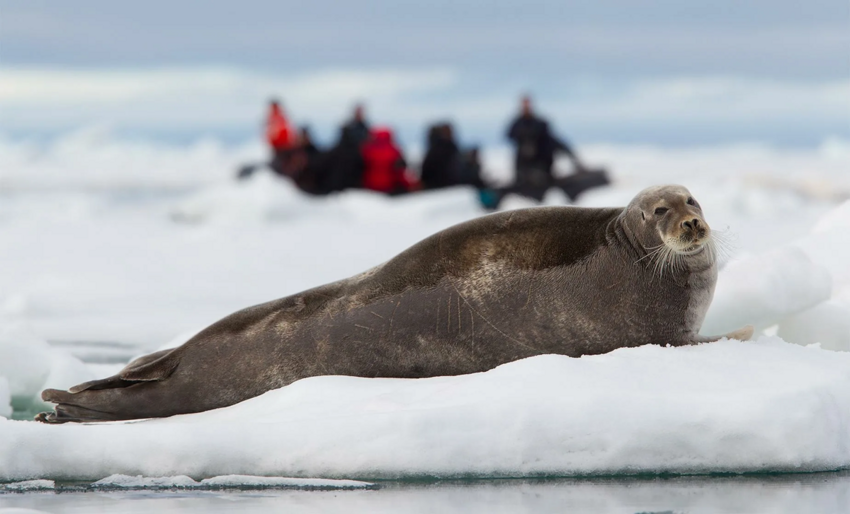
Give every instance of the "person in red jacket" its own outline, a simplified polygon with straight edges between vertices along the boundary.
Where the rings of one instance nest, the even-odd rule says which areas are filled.
[[[417,189],[417,183],[408,173],[405,160],[400,150],[394,143],[391,129],[382,127],[371,130],[369,138],[361,150],[364,164],[363,183],[363,188],[390,194],[401,194]]]
[[[277,100],[271,100],[269,107],[269,111],[266,123],[266,139],[272,150],[273,154],[271,165],[272,169],[281,174],[286,175],[290,174],[288,168],[291,154],[296,145],[297,139],[297,135],[289,123],[284,113],[282,108]]]

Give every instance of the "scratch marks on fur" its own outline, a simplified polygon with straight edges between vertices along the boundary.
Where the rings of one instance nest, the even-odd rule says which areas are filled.
[[[461,334],[462,332],[462,319],[461,306],[462,308],[461,299],[459,295],[457,304],[458,309],[457,313],[458,325],[458,333]]]
[[[397,301],[390,318],[389,325],[390,332],[392,329],[392,327],[396,312],[401,302],[401,300]]]
[[[367,330],[371,332],[372,330],[372,328],[357,324],[353,325],[358,328],[364,329]]]
[[[452,298],[451,294],[450,294],[447,300],[447,332],[451,332],[451,321],[452,317],[451,308],[451,302]]]
[[[534,282],[529,276],[528,281],[527,298],[526,302],[523,307],[523,309],[527,308],[530,304],[533,293],[533,288]]]
[[[474,308],[470,302],[463,296],[453,281],[449,279],[448,281],[459,297],[459,303],[462,298],[464,303],[474,314],[479,316],[484,322],[503,337],[517,345],[536,352],[536,349],[511,336],[500,329],[486,317]]]

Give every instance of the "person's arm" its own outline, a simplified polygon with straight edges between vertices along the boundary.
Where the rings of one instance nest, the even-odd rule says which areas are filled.
[[[553,146],[557,151],[560,151],[568,155],[571,159],[575,159],[575,154],[572,149],[567,142],[556,137],[550,134],[550,138]]]
[[[507,135],[508,139],[513,140],[511,141],[518,142],[518,135],[520,119],[518,118],[513,121],[509,128]]]
[[[566,154],[573,164],[577,172],[582,172],[586,170],[584,165],[568,143],[550,134],[551,143],[556,151],[560,151]]]

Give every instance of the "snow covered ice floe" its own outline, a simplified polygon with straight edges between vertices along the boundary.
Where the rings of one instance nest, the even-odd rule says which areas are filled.
[[[804,472],[850,468],[850,354],[789,344],[776,337],[763,337],[754,342],[725,341],[681,348],[646,346],[579,358],[551,355],[526,359],[473,375],[412,380],[326,376],[306,379],[228,408],[171,418],[120,423],[52,426],[0,419],[0,481],[40,478],[63,480],[97,480],[117,473],[151,477],[187,475],[195,479],[232,474],[294,477],[368,479],[415,477],[508,477],[685,473]]]
[[[13,404],[29,409],[37,409],[50,408],[49,404],[43,403],[39,395],[43,389],[51,387],[66,388],[81,382],[97,378],[93,370],[78,359],[64,351],[54,348],[38,337],[21,322],[9,322],[0,320],[0,416],[8,416],[12,413],[4,407]]]
[[[70,490],[172,490],[176,489],[205,490],[238,489],[242,490],[259,489],[306,489],[310,490],[351,489],[362,489],[371,488],[375,485],[368,482],[352,480],[296,478],[265,476],[237,475],[218,476],[197,481],[185,475],[162,477],[150,477],[115,474],[86,485],[77,484],[70,486]],[[6,492],[23,492],[53,490],[57,490],[56,481],[41,479],[0,484],[0,494]],[[67,486],[60,486],[60,490],[69,488]]]
[[[714,298],[701,328],[701,333],[707,335],[727,333],[745,325],[754,325],[757,331],[771,326],[790,316],[803,311],[829,299],[831,292],[831,277],[827,269],[814,263],[801,249],[791,246],[786,246],[761,254],[749,256],[729,263],[719,274]]]
[[[51,490],[55,489],[55,482],[52,480],[36,479],[34,480],[29,480],[4,484],[0,484],[0,492],[14,492],[37,491]]]
[[[352,480],[294,478],[265,476],[235,475],[218,476],[197,481],[185,475],[166,477],[149,477],[115,474],[95,482],[90,486],[95,489],[226,489],[230,488],[243,489],[282,488],[317,489],[344,489],[367,488],[373,485],[367,482]]]

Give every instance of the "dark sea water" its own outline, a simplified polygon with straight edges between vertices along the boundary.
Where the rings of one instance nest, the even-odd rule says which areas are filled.
[[[639,478],[444,481],[432,482],[383,482],[369,490],[236,490],[214,491],[146,490],[84,492],[80,486],[57,484],[56,492],[7,493],[0,495],[0,514],[6,509],[29,509],[52,513],[146,513],[167,514],[173,512],[222,513],[284,512],[289,513],[557,513],[619,514],[660,513],[788,513],[841,514],[850,512],[850,472],[793,475]]]

